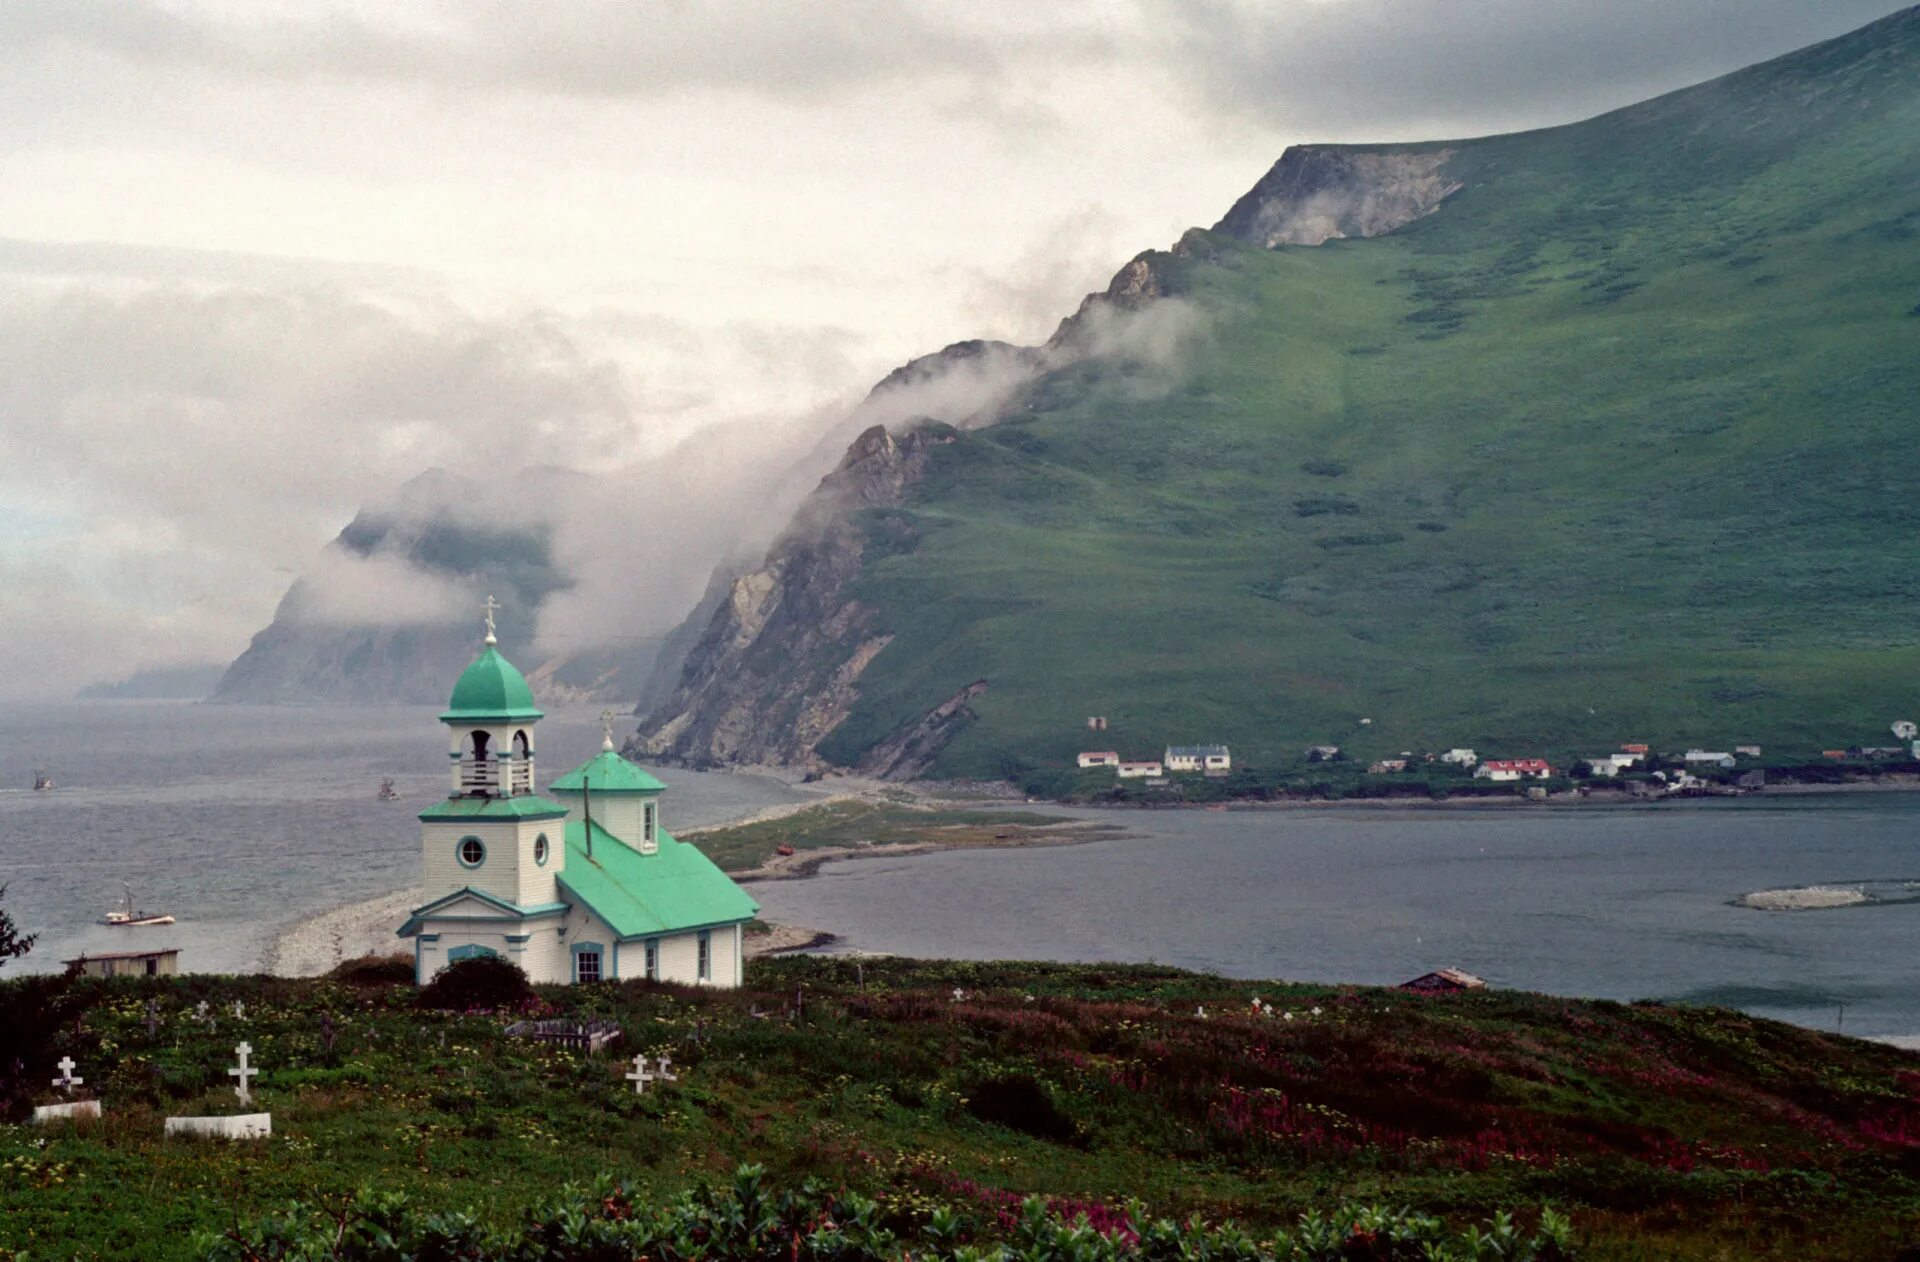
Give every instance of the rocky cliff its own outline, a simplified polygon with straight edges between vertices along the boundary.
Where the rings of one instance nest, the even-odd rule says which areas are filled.
[[[1448,174],[1447,167],[1455,152],[1452,148],[1379,150],[1305,145],[1289,147],[1261,180],[1216,224],[1213,230],[1266,249],[1284,245],[1318,245],[1335,238],[1369,238],[1383,235],[1432,213],[1464,184]]]
[[[933,449],[952,440],[953,428],[929,421],[896,437],[880,424],[865,430],[805,504],[792,526],[775,542],[762,566],[733,580],[725,600],[706,623],[672,695],[648,715],[628,749],[639,756],[705,766],[735,763],[819,766],[815,747],[850,711],[863,670],[888,643],[888,636],[873,634],[871,613],[849,590],[869,550],[903,527],[880,511],[900,506],[908,489],[922,477]]]
[[[499,633],[503,647],[520,655],[538,695],[547,702],[630,698],[637,680],[651,664],[653,645],[638,651],[648,660],[634,662],[635,652],[597,651],[576,659],[537,659],[530,649],[541,604],[571,582],[553,561],[549,527],[539,521],[506,528],[491,523],[515,518],[513,513],[488,511],[486,489],[444,471],[434,469],[402,485],[389,500],[361,510],[330,544],[315,565],[289,587],[271,622],[224,672],[210,698],[215,701],[261,703],[437,704],[473,654],[481,602],[488,593],[500,598]],[[563,494],[579,477],[559,470],[535,470],[525,476],[542,495]]]

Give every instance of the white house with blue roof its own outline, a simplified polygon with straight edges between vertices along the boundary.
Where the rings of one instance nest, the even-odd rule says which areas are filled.
[[[742,979],[742,928],[758,911],[758,905],[698,849],[673,838],[661,825],[659,804],[665,785],[615,752],[610,731],[598,756],[552,782],[552,798],[536,793],[534,728],[542,715],[522,674],[499,654],[490,616],[485,648],[458,680],[442,720],[450,730],[450,797],[421,814],[424,880],[428,898],[397,932],[415,943],[416,979],[422,983],[451,961],[485,953],[513,960],[534,982],[565,983],[644,978],[704,986],[737,987]]]

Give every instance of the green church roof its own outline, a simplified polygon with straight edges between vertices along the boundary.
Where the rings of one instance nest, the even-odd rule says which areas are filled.
[[[418,817],[422,822],[437,822],[478,819],[544,819],[562,817],[568,812],[565,806],[539,795],[524,794],[508,798],[486,797],[453,797],[422,812]]]
[[[656,794],[664,791],[665,785],[640,767],[621,756],[618,752],[609,749],[603,751],[586,763],[554,780],[549,790],[579,792],[588,787],[593,794]]]
[[[566,863],[556,879],[565,892],[583,903],[622,939],[639,938],[743,921],[757,915],[759,905],[697,848],[658,831],[658,852],[643,855],[595,823],[569,821],[565,827]],[[592,857],[587,855],[587,829],[592,829]]]
[[[489,643],[480,656],[463,671],[454,688],[447,711],[439,715],[442,722],[471,722],[536,720],[544,716],[535,706],[533,695],[523,675]]]

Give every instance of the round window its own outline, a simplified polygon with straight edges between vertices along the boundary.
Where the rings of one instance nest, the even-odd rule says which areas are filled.
[[[485,854],[485,846],[478,837],[465,837],[458,843],[457,854],[459,860],[465,867],[476,868],[484,862]]]
[[[549,842],[546,835],[542,834],[536,838],[533,852],[536,865],[544,866],[547,862],[549,853]]]

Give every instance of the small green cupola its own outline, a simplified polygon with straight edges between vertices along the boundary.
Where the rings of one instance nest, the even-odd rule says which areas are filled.
[[[661,781],[617,752],[612,736],[613,711],[602,713],[604,735],[601,753],[552,781],[548,791],[569,808],[569,820],[583,823],[590,814],[596,824],[643,854],[656,853],[659,824],[657,800],[666,787]]]

